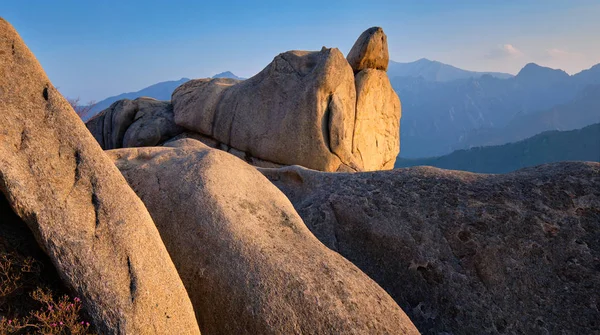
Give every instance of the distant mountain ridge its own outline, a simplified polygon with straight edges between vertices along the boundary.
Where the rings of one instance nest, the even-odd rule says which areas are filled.
[[[158,100],[170,100],[172,92],[180,85],[190,80],[189,78],[182,78],[175,81],[170,81],[160,82],[147,87],[135,92],[125,93],[109,97],[101,101],[97,102],[87,115],[82,116],[83,121],[85,122],[96,114],[105,109],[115,102],[122,99],[133,99],[145,96],[154,98]]]
[[[84,122],[88,120],[96,114],[105,109],[115,102],[122,99],[133,99],[141,97],[150,97],[159,100],[170,100],[173,91],[182,84],[190,80],[189,78],[182,78],[175,81],[170,81],[160,82],[147,87],[135,92],[131,92],[109,97],[95,104],[93,108],[87,114],[82,116]],[[239,77],[229,71],[225,71],[214,76],[211,78],[231,78],[241,80],[245,79],[244,78]]]
[[[420,159],[404,159],[400,158],[396,161],[395,168],[415,166],[433,166],[446,169],[467,171],[479,173],[505,173],[532,166],[548,163],[563,161],[591,161],[600,162],[600,122],[580,129],[568,131],[548,131],[518,142],[496,146],[478,147],[467,150],[457,150],[446,156]]]
[[[445,155],[457,149],[470,147],[469,141],[473,133],[481,129],[503,129],[515,118],[549,109],[559,105],[567,104],[575,99],[591,85],[600,85],[600,69],[598,65],[574,75],[569,75],[563,71],[544,67],[532,63],[527,65],[515,76],[504,80],[487,75],[476,78],[459,79],[445,82],[427,80],[422,77],[392,77],[391,82],[402,103],[401,138],[401,156],[407,158],[431,157]],[[578,128],[590,124],[577,124]]]
[[[434,61],[424,58],[418,60],[413,62],[405,63],[390,61],[388,68],[388,75],[390,78],[399,77],[404,77],[423,78],[424,80],[438,82],[446,82],[460,79],[477,78],[485,75],[489,75],[496,78],[505,79],[513,77],[512,74],[496,72],[483,72],[469,71],[436,61]]]
[[[468,133],[465,137],[459,144],[459,148],[468,148],[482,146],[496,145],[514,142],[527,138],[545,131],[554,130],[559,130],[563,131],[577,129],[584,127],[591,124],[600,123],[600,85],[588,85],[571,101],[567,103],[554,106],[552,108],[528,114],[518,113],[505,127],[499,128],[488,128],[478,129]],[[600,143],[600,134],[598,134],[598,140]]]
[[[213,76],[212,78],[227,78],[241,80],[245,80],[246,78],[239,77],[229,71],[225,71],[225,72],[220,73]]]

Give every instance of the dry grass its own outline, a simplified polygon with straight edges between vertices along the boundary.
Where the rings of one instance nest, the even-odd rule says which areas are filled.
[[[14,214],[0,191],[0,335],[9,334],[59,334],[63,335],[80,334],[89,334],[94,332],[87,317],[83,314],[80,298],[69,296],[50,260],[39,247],[31,232],[20,218]]]

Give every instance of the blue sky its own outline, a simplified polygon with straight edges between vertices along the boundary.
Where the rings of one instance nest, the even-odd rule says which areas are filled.
[[[54,84],[66,95],[84,100],[100,100],[111,95],[137,90],[160,81],[211,76],[219,72],[229,70],[240,76],[249,77],[261,70],[279,53],[290,49],[317,50],[323,46],[337,47],[345,54],[363,30],[373,26],[382,26],[387,33],[391,59],[402,62],[412,61],[425,57],[470,70],[516,72],[529,61],[574,73],[600,62],[600,0],[487,0],[341,1],[227,1],[173,1],[1,0],[0,15],[12,23],[38,58]]]

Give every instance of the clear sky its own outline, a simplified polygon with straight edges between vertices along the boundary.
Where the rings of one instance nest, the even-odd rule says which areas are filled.
[[[220,0],[213,1],[87,0],[0,0],[0,15],[12,23],[38,58],[54,84],[66,95],[84,100],[100,100],[108,96],[137,90],[160,81],[206,77],[228,70],[240,76],[249,77],[261,70],[280,52],[293,49],[318,50],[323,46],[337,47],[346,54],[361,32],[370,26],[382,26],[387,34],[391,59],[403,63],[425,57],[470,70],[517,73],[522,66],[529,62],[562,69],[572,74],[600,62],[600,0],[392,0],[300,1],[284,0],[259,2]]]

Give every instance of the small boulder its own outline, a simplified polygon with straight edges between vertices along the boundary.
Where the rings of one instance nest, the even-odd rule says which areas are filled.
[[[365,69],[375,69],[385,71],[387,71],[389,60],[389,56],[387,38],[381,27],[372,27],[362,33],[353,46],[347,56],[347,59],[355,73]]]
[[[117,101],[88,121],[86,126],[104,150],[127,147],[155,146],[183,132],[184,128],[177,126],[174,120],[173,108],[170,102],[146,97],[142,97],[134,100],[125,99]]]

